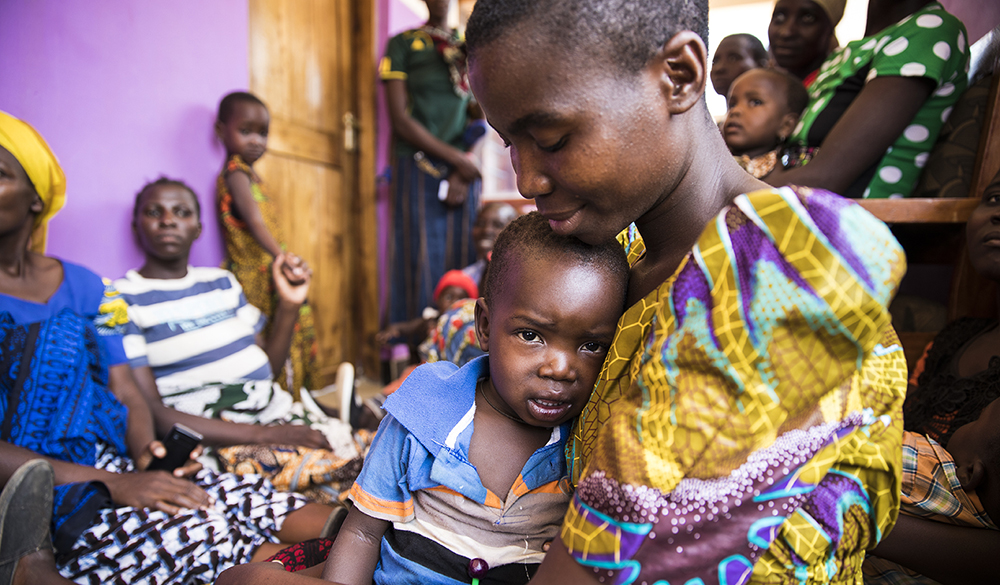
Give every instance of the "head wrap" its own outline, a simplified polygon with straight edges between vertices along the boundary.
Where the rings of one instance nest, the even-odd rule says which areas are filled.
[[[31,237],[31,250],[40,254],[45,252],[48,221],[62,208],[65,202],[65,176],[55,156],[42,136],[30,125],[0,110],[0,146],[9,151],[20,163],[42,201],[44,209],[34,218],[34,226]]]
[[[846,0],[812,0],[825,11],[834,27],[838,25],[843,16],[845,8]]]
[[[460,270],[450,270],[444,274],[438,283],[434,291],[433,298],[436,301],[444,289],[450,286],[456,286],[465,290],[469,297],[476,298],[479,296],[478,286],[473,279]]]

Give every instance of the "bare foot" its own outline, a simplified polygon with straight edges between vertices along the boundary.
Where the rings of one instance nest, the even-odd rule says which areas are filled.
[[[24,556],[19,561],[12,580],[12,585],[73,585],[72,582],[62,577],[58,572],[51,549],[46,548]]]

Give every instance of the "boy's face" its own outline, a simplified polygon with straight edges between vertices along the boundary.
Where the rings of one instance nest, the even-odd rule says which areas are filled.
[[[148,256],[166,261],[182,259],[187,259],[192,244],[201,234],[201,226],[196,209],[194,197],[188,190],[176,185],[160,185],[151,187],[141,196],[137,206],[134,228],[140,246]]]
[[[472,235],[477,251],[478,258],[485,259],[487,255],[493,248],[496,239],[499,234],[516,216],[516,212],[513,207],[507,204],[494,204],[484,206],[477,218],[472,230]]]
[[[970,260],[976,272],[982,276],[994,282],[1000,282],[1000,170],[984,191],[982,199],[980,203],[971,214],[968,220],[966,230],[967,244]]]
[[[799,116],[788,112],[787,99],[784,89],[770,74],[758,69],[747,72],[736,79],[731,88],[729,99],[729,107],[723,128],[724,139],[733,154],[755,156],[766,153],[776,147],[779,142],[791,132]]]
[[[622,312],[622,283],[616,282],[607,270],[585,266],[563,255],[550,255],[545,258],[526,259],[522,256],[511,265],[503,289],[495,295],[489,308],[481,298],[476,309],[476,329],[481,348],[489,353],[490,381],[486,391],[502,400],[508,411],[532,426],[554,427],[578,415],[586,404],[610,346],[617,322]]]
[[[623,72],[593,60],[589,61],[538,39],[536,27],[525,25],[478,49],[470,64],[470,84],[489,121],[508,145],[520,195],[533,201],[556,233],[575,236],[589,244],[606,242],[668,195],[685,157],[677,152],[683,141],[680,130],[671,131],[670,117],[660,80],[661,71],[651,66],[637,73]]]
[[[236,101],[228,121],[217,123],[216,132],[230,154],[239,154],[248,165],[253,165],[266,151],[269,123],[269,114],[265,107],[256,103],[245,101]]]
[[[733,81],[744,72],[759,66],[754,60],[746,40],[741,37],[726,37],[721,41],[714,54],[710,76],[715,91],[724,97],[728,95]]]

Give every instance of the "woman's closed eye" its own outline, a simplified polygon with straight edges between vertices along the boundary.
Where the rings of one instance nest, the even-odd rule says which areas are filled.
[[[564,136],[554,143],[550,145],[544,145],[540,143],[538,145],[539,149],[545,152],[551,153],[559,150],[564,147],[567,141],[567,137]]]

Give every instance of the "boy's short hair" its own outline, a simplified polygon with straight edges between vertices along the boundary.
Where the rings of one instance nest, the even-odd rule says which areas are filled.
[[[545,39],[568,50],[582,50],[588,54],[620,67],[623,73],[640,71],[666,42],[681,30],[692,30],[708,43],[708,0],[478,0],[468,21],[466,39],[470,54],[499,38],[512,27],[523,22],[541,27]]]
[[[490,262],[484,280],[482,294],[488,306],[493,307],[493,299],[507,287],[510,267],[519,258],[571,259],[580,264],[584,264],[611,274],[616,282],[620,283],[622,305],[624,306],[629,270],[626,254],[622,246],[615,240],[599,245],[590,245],[572,236],[559,235],[552,230],[548,222],[537,211],[515,218],[497,237]]]
[[[230,93],[223,97],[219,104],[217,118],[218,122],[226,123],[231,116],[234,108],[237,103],[250,103],[262,106],[267,109],[266,104],[260,99],[252,93],[240,91]]]
[[[753,60],[762,67],[766,66],[768,62],[768,54],[761,41],[755,35],[747,33],[737,33],[728,36],[722,39],[722,42],[729,38],[739,39],[745,42],[749,49]]]
[[[151,188],[161,186],[172,186],[181,188],[187,191],[191,194],[194,201],[195,213],[200,222],[200,215],[201,211],[200,204],[197,195],[192,188],[182,181],[169,178],[165,176],[161,176],[154,181],[146,183],[135,195],[133,210],[133,221],[136,218],[139,211],[139,205],[141,197]]]

